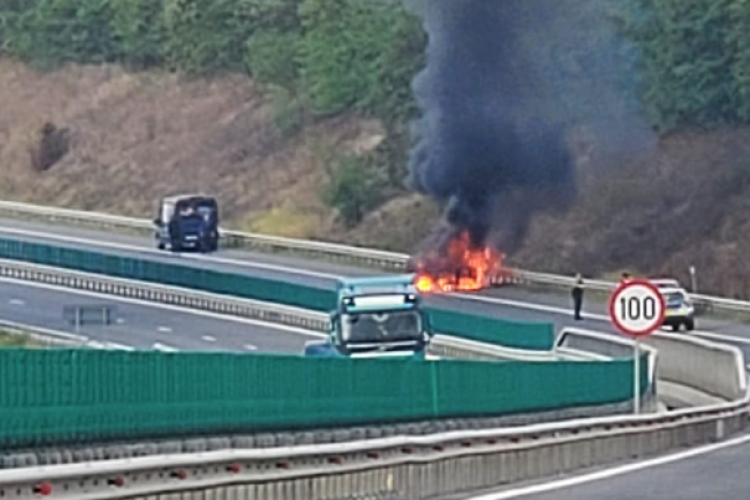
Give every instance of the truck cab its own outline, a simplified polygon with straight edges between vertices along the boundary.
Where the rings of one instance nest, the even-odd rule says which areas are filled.
[[[201,195],[178,195],[161,199],[158,216],[154,220],[156,231],[155,238],[159,249],[169,249],[174,252],[186,250],[194,250],[202,252],[210,252],[218,250],[219,232],[218,228],[219,220],[218,204],[213,197]]]
[[[377,357],[407,357],[425,359],[432,333],[428,315],[421,308],[421,299],[414,285],[414,275],[370,278],[341,279],[338,284],[336,309],[331,312],[329,338],[323,342],[310,342],[305,347],[305,356],[366,358]]]

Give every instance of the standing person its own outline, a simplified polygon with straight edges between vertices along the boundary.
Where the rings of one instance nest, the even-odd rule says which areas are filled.
[[[582,277],[580,273],[576,275],[574,287],[571,292],[574,304],[574,320],[582,320],[581,311],[583,302],[584,290],[584,286]]]

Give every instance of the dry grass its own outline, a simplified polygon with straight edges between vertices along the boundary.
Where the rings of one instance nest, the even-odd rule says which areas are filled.
[[[588,180],[576,205],[568,214],[537,218],[524,249],[513,257],[517,263],[536,269],[570,273],[580,270],[593,276],[628,268],[632,272],[672,275],[689,284],[688,267],[694,265],[698,268],[699,286],[702,291],[719,292],[738,297],[750,297],[750,264],[745,257],[750,247],[750,167],[747,162],[750,152],[750,129],[726,129],[707,133],[691,133],[675,135],[662,140],[656,151],[643,160],[621,165],[614,171],[594,176]]]
[[[271,106],[252,82],[242,75],[217,79],[192,79],[163,72],[130,74],[115,66],[73,67],[41,74],[16,62],[0,59],[0,198],[150,217],[160,197],[182,191],[206,191],[220,195],[225,220],[236,227],[251,214],[260,214],[284,205],[286,211],[323,213],[327,212],[317,195],[326,179],[312,157],[322,143],[338,149],[356,149],[380,132],[379,124],[346,116],[311,124],[290,141],[281,141],[273,124]],[[47,121],[70,131],[70,152],[46,172],[39,172],[30,165],[29,149],[38,143],[38,131]]]
[[[432,202],[414,194],[390,201],[351,232],[334,224],[334,215],[321,201],[319,194],[327,181],[326,162],[332,152],[369,150],[383,138],[382,127],[376,122],[343,116],[306,124],[301,133],[290,140],[281,140],[273,125],[273,108],[248,78],[194,79],[163,72],[130,74],[115,66],[72,67],[49,73],[39,73],[14,61],[0,60],[0,198],[150,217],[160,196],[183,191],[208,191],[220,196],[224,220],[229,226],[291,236],[332,239],[399,251],[411,251],[430,231],[440,215]],[[601,275],[627,269],[633,272],[671,274],[688,283],[687,268],[697,265],[700,289],[750,298],[750,165],[750,128],[678,135],[664,139],[655,152],[642,160],[625,162],[602,172],[581,154],[581,196],[570,213],[539,216],[533,223],[524,248],[511,257],[513,264],[547,271]],[[47,122],[69,131],[70,151],[43,173],[32,167],[29,151],[39,145],[39,131]]]

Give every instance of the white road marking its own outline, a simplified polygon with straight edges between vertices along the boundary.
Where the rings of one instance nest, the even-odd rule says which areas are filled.
[[[115,322],[117,323],[115,324],[125,324],[125,319],[123,318],[117,318]]]
[[[89,341],[84,344],[91,348],[97,349],[108,350],[113,350],[136,351],[133,347],[117,343],[109,342],[105,342],[94,340]]]
[[[157,328],[157,331],[164,333],[171,333],[173,330],[169,327],[163,326],[161,326]]]
[[[172,347],[162,343],[153,343],[153,349],[164,352],[178,352],[180,351],[176,348]]]
[[[134,347],[112,342],[107,342],[106,344],[108,348],[109,348],[117,350],[132,351],[136,351]]]
[[[94,248],[98,247],[157,255],[164,258],[185,259],[203,262],[211,262],[230,265],[237,267],[244,267],[291,274],[303,275],[316,278],[331,280],[337,280],[340,276],[331,274],[285,266],[202,255],[184,254],[174,254],[147,247],[123,244],[48,233],[4,227],[0,225],[0,232],[49,240],[54,240],[79,244]]]
[[[206,335],[205,334],[202,338],[204,341],[209,342],[211,343],[216,342],[216,338],[212,336]]]
[[[2,277],[0,282],[12,283],[17,285],[57,291],[65,293],[97,298],[117,302],[124,303],[176,312],[241,324],[266,328],[273,330],[283,331],[307,337],[324,338],[329,336],[324,333],[311,331],[296,327],[267,322],[246,318],[225,315],[204,311],[136,299],[105,294],[83,290],[79,290],[65,287],[12,279]]]
[[[25,301],[24,301],[20,299],[12,299],[8,301],[8,304],[16,306],[23,306],[26,304]]]
[[[258,347],[250,344],[246,344],[244,347],[246,350],[251,351],[257,351],[258,349]]]
[[[686,451],[629,464],[591,473],[553,481],[546,483],[518,488],[497,493],[486,494],[469,498],[468,500],[506,500],[555,491],[561,488],[568,488],[589,483],[668,464],[730,448],[750,442],[750,434],[723,442],[704,446]]]

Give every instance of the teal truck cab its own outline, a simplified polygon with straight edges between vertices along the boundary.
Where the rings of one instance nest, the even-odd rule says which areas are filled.
[[[414,285],[415,275],[343,279],[339,281],[337,293],[337,308],[331,313],[329,338],[323,342],[310,342],[305,347],[305,356],[344,357],[409,357],[425,359],[432,334],[428,315],[421,308],[421,299]]]

